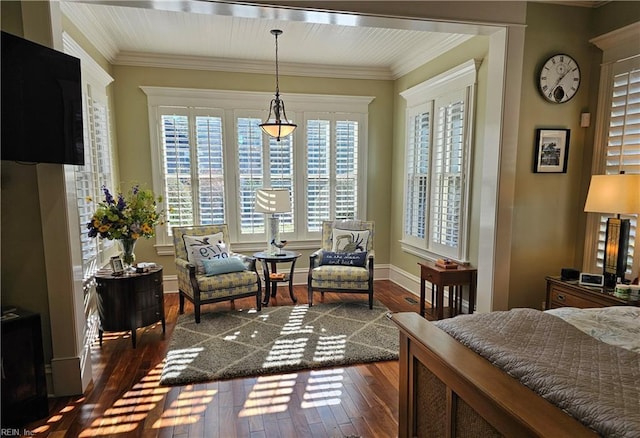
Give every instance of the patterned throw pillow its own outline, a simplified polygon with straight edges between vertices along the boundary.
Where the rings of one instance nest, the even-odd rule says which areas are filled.
[[[223,239],[223,232],[210,235],[196,236],[183,235],[183,238],[189,262],[196,266],[196,274],[205,274],[205,270],[203,265],[202,260],[206,260],[221,259],[229,257],[228,248]]]
[[[211,276],[235,272],[240,272],[246,270],[246,267],[242,261],[239,257],[230,257],[226,258],[209,260],[204,258],[202,261],[206,275]]]
[[[322,256],[321,265],[337,265],[359,267],[364,267],[366,262],[367,252],[352,252],[348,253],[344,252],[342,253],[337,252],[323,251]]]
[[[333,229],[332,238],[332,252],[344,252],[348,253],[355,252],[366,252],[367,250],[368,241],[370,234],[369,230],[349,230]]]

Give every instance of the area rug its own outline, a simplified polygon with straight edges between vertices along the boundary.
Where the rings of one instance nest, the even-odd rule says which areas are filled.
[[[371,311],[366,302],[342,302],[328,304],[267,307],[258,312],[253,309],[227,311],[202,312],[200,324],[196,324],[192,313],[180,315],[171,338],[160,381],[161,385],[174,385],[263,375],[398,359],[399,336],[397,327],[387,318],[388,309],[377,301]]]

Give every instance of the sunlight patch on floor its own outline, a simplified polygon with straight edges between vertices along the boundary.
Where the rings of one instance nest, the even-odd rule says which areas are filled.
[[[323,336],[319,338],[313,360],[318,362],[322,362],[343,359],[345,356],[345,350],[347,339],[347,335],[339,335],[337,336]]]
[[[204,348],[200,347],[193,348],[190,348],[168,351],[165,361],[172,364],[164,367],[165,378],[178,378],[181,374],[195,359],[200,354],[204,352]]]
[[[64,414],[66,414],[82,406],[86,400],[86,397],[82,396],[66,405],[57,413],[48,418],[46,423],[30,431],[35,435],[44,434],[48,433],[54,426],[64,418]]]
[[[237,416],[241,417],[248,417],[252,416],[285,412],[290,401],[298,375],[294,373],[290,374],[267,376],[259,377],[249,393],[242,409]]]
[[[344,368],[312,371],[303,395],[301,405],[302,409],[324,406],[337,405],[341,403],[341,400],[344,376]]]
[[[101,436],[132,432],[141,427],[151,411],[156,408],[170,389],[158,386],[162,366],[161,362],[123,395],[94,420],[90,426],[79,434],[79,438]]]
[[[188,388],[183,388],[176,400],[172,401],[170,405],[163,411],[161,417],[151,426],[155,429],[196,423],[200,421],[203,417],[207,407],[213,400],[218,391],[213,389],[205,390],[192,390]]]

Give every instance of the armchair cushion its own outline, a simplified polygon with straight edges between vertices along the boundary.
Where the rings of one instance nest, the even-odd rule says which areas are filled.
[[[197,274],[205,274],[204,266],[202,261],[216,259],[227,258],[229,254],[227,245],[224,241],[224,236],[222,232],[214,234],[194,236],[190,235],[182,235],[189,263],[195,265]]]
[[[327,251],[323,252],[321,260],[321,265],[338,265],[360,267],[364,267],[366,262],[367,256],[367,252],[335,252]]]
[[[347,230],[335,228],[332,233],[332,252],[366,252],[368,247],[368,242],[370,234],[370,230]]]
[[[211,298],[211,294],[220,292],[230,296],[243,293],[247,293],[255,289],[258,279],[258,275],[253,271],[248,271],[243,271],[211,276],[201,275],[197,275],[196,280],[202,296],[207,299]]]
[[[206,276],[210,276],[229,273],[234,272],[238,272],[246,270],[246,266],[243,262],[239,257],[227,257],[229,258],[213,259],[203,259],[202,262],[204,266],[205,274]]]
[[[367,268],[359,267],[335,265],[323,265],[313,270],[312,275],[313,280],[321,281],[344,282],[367,282],[369,279],[369,272]]]

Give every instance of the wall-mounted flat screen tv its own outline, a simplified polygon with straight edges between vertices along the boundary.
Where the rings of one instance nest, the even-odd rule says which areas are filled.
[[[84,165],[84,153],[82,107],[82,89],[80,63],[79,59],[6,32],[1,32],[1,146],[0,159],[20,162],[49,163]]]

